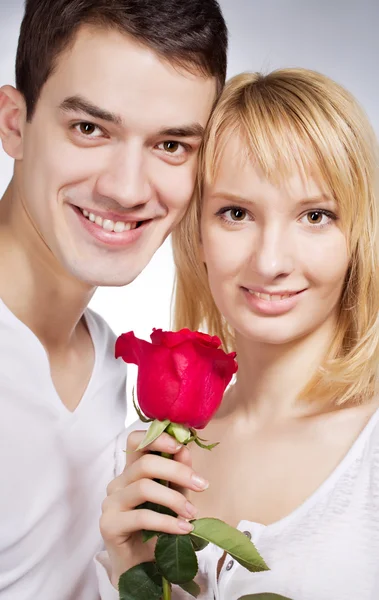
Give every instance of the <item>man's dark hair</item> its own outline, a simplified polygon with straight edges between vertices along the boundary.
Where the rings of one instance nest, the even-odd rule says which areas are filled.
[[[42,88],[53,71],[59,56],[73,41],[79,27],[86,24],[114,28],[123,33],[128,34],[174,64],[205,75],[215,77],[220,92],[224,84],[226,75],[227,29],[217,0],[26,0],[24,17],[21,27],[16,60],[16,84],[26,101],[28,119],[31,119]]]

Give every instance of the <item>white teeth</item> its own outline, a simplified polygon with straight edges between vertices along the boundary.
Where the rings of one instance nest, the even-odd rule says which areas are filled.
[[[270,294],[257,292],[250,290],[248,290],[250,294],[255,296],[260,299],[262,299],[266,301],[278,301],[287,299],[296,294],[294,293],[280,294]]]
[[[115,223],[114,228],[113,227],[114,232],[118,233],[122,233],[125,229],[125,225],[127,225],[123,222],[119,221]]]
[[[137,222],[125,222],[119,221],[115,222],[109,219],[103,219],[103,218],[85,210],[82,210],[82,214],[92,222],[103,228],[104,230],[112,232],[119,233],[133,229],[137,228]]]
[[[108,219],[104,219],[102,225],[103,229],[107,231],[113,231],[114,229],[114,225],[115,225],[113,221]]]

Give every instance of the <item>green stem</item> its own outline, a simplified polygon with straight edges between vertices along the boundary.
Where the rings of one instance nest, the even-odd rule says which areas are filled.
[[[163,595],[162,600],[171,600],[171,586],[169,582],[163,577],[162,576]]]
[[[171,595],[171,586],[169,581],[163,577],[162,578],[163,595],[162,600],[171,600],[172,596]],[[163,458],[172,459],[173,455],[163,452],[161,454]],[[169,482],[165,480],[159,480],[159,482],[163,485],[167,487],[169,487]]]

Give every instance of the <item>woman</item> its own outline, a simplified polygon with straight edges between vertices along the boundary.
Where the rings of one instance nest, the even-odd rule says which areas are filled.
[[[230,80],[208,126],[199,180],[200,192],[173,238],[177,269],[176,328],[204,329],[221,337],[226,347],[237,351],[239,369],[235,383],[226,392],[220,411],[203,432],[205,439],[222,441],[210,454],[194,448],[177,450],[175,462],[157,456],[136,454],[118,479],[112,484],[104,507],[103,530],[112,563],[113,579],[135,563],[150,559],[152,548],[141,544],[138,531],[147,528],[179,534],[187,521],[134,509],[148,499],[169,507],[183,518],[215,516],[246,532],[269,565],[270,571],[252,574],[211,546],[200,553],[200,572],[207,582],[201,598],[234,600],[250,593],[275,592],[297,600],[375,600],[379,595],[379,412],[375,388],[377,380],[379,291],[377,189],[377,156],[374,135],[363,113],[351,95],[334,82],[316,72],[290,68],[266,75],[244,74]],[[172,452],[168,436],[163,435],[149,450]],[[151,481],[161,477],[186,490],[185,495]],[[135,449],[143,434],[135,431],[129,438],[129,449]]]

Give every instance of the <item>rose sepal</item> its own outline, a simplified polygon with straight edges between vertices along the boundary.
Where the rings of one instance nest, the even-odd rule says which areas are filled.
[[[211,450],[219,444],[219,442],[209,444],[205,444],[206,440],[199,437],[197,432],[195,429],[179,424],[170,422],[168,419],[163,421],[148,419],[144,416],[135,404],[135,407],[140,420],[145,423],[151,423],[142,441],[138,447],[137,451],[144,449],[152,443],[164,432],[168,433],[172,437],[180,444],[187,445],[192,442],[194,442],[200,447],[204,449]]]

